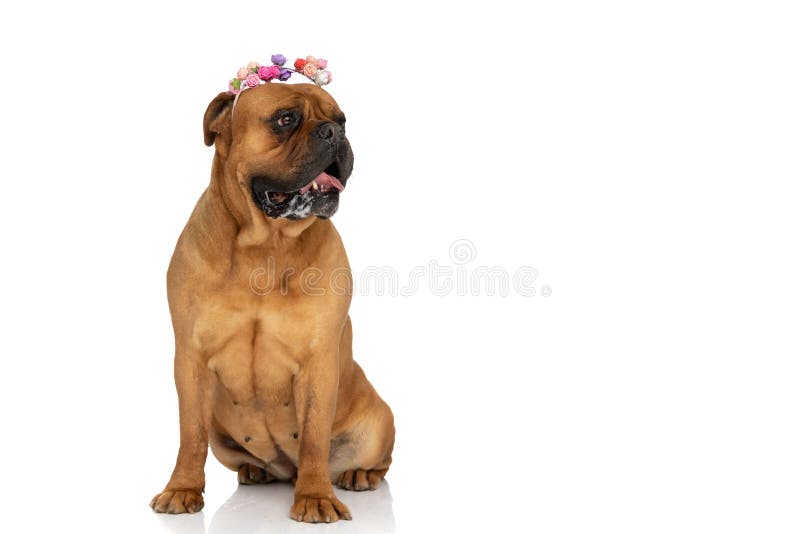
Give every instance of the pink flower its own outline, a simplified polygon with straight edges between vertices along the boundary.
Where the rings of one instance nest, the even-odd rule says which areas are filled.
[[[280,67],[276,65],[268,66],[263,66],[259,67],[258,72],[258,76],[263,80],[268,81],[279,78],[280,74]]]
[[[248,75],[245,81],[246,85],[250,88],[257,86],[260,84],[260,79],[258,75],[254,73]]]
[[[326,69],[328,61],[325,59],[321,58],[317,58],[316,63],[317,67],[321,69]]]
[[[253,61],[253,62],[248,63],[246,68],[250,71],[253,72],[257,71],[260,65],[258,62]]]
[[[311,62],[307,60],[306,64],[303,68],[303,74],[304,74],[309,77],[313,78],[317,71],[318,70],[316,66]]]
[[[308,63],[316,65],[317,60],[318,59],[313,56],[310,55],[306,57],[306,63]]]
[[[237,78],[240,80],[245,80],[250,73],[247,68],[243,67],[238,70],[237,74]]]
[[[328,79],[327,83],[331,83],[332,81],[332,74],[331,72],[326,70],[325,73],[326,71]]]

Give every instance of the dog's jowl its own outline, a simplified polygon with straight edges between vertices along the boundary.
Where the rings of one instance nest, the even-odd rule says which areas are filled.
[[[203,121],[205,144],[216,147],[209,186],[201,196],[178,241],[168,272],[168,296],[175,337],[174,375],[179,397],[180,443],[176,466],[164,490],[153,498],[151,505],[156,512],[195,512],[203,508],[204,470],[208,448],[221,463],[236,472],[241,484],[261,484],[279,480],[294,482],[295,500],[288,514],[297,521],[327,522],[351,518],[347,506],[335,497],[333,485],[352,490],[376,489],[390,466],[394,437],[393,415],[352,358],[348,261],[341,240],[329,218],[335,213],[353,167],[353,155],[344,130],[345,116],[328,92],[313,84],[266,83],[241,92],[237,97],[223,92],[210,102]]]

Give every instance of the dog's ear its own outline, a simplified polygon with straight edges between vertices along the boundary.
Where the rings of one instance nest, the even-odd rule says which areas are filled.
[[[222,92],[215,97],[209,104],[205,113],[203,122],[204,140],[206,146],[212,146],[217,135],[222,134],[230,129],[233,102],[235,97],[227,92]]]

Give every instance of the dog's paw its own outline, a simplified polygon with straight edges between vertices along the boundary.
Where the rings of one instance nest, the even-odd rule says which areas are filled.
[[[379,486],[386,470],[364,470],[358,469],[354,470],[346,471],[340,475],[336,481],[336,485],[343,489],[355,491],[376,490]]]
[[[156,495],[150,502],[150,506],[155,512],[172,514],[187,513],[195,513],[200,511],[203,507],[204,503],[201,490],[188,489],[186,490],[167,490]]]
[[[333,495],[327,498],[316,498],[304,496],[296,496],[295,500],[290,512],[290,517],[295,520],[300,522],[315,523],[330,523],[342,519],[348,520],[352,519],[349,509]]]
[[[239,468],[238,475],[238,482],[241,484],[246,485],[267,484],[277,479],[265,470],[249,464],[244,464]]]

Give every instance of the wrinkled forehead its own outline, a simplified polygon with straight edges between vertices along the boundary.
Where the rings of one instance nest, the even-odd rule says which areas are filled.
[[[240,94],[233,113],[234,121],[243,117],[252,117],[267,118],[280,110],[301,110],[306,117],[322,119],[335,120],[343,115],[334,99],[324,90],[313,84],[296,84],[268,83],[244,91]]]

